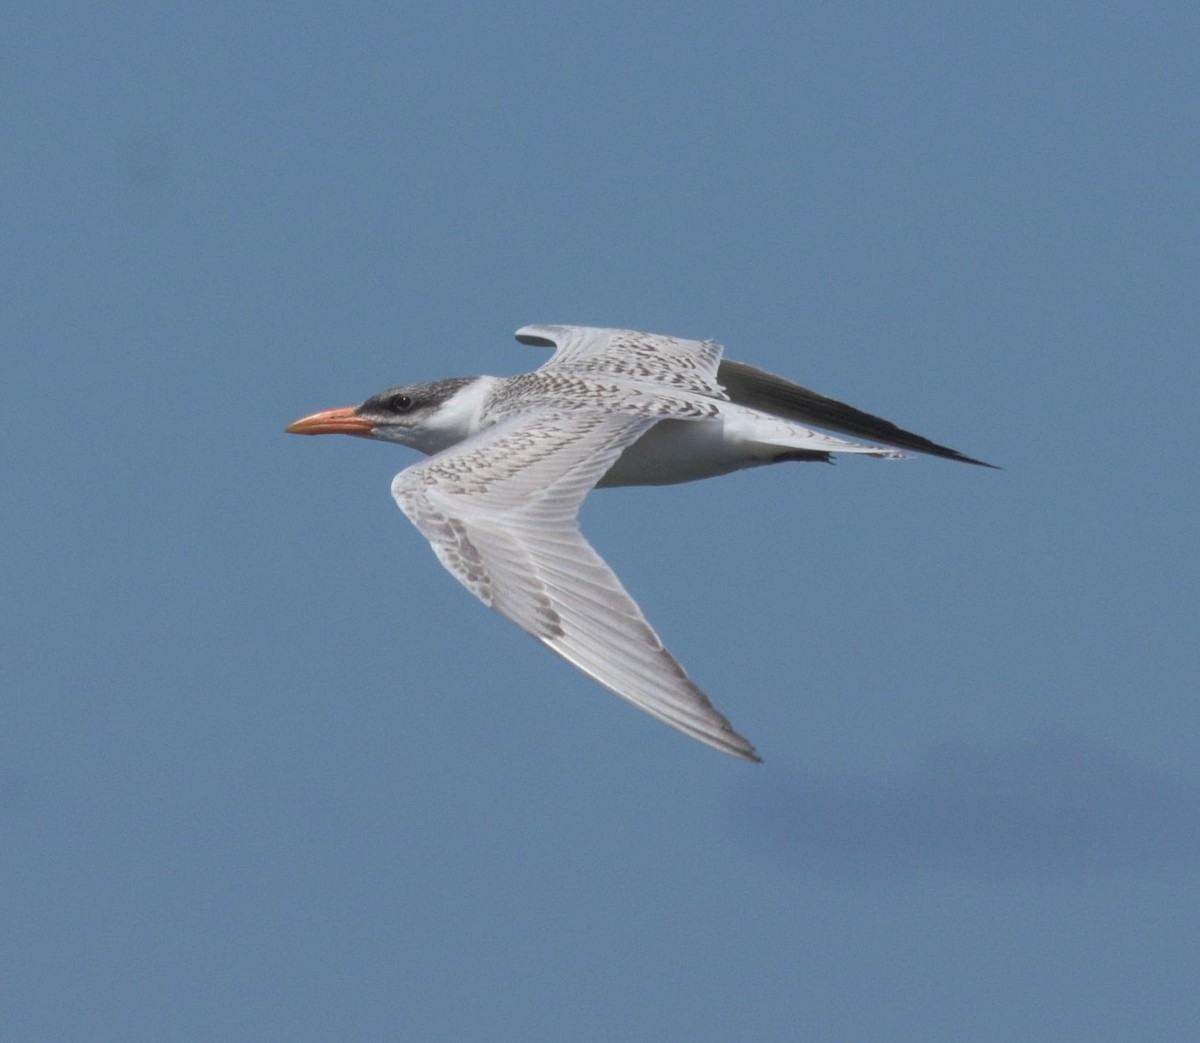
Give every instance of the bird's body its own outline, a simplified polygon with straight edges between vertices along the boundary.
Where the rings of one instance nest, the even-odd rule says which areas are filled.
[[[345,433],[399,442],[432,456],[398,473],[391,488],[398,505],[427,537],[444,566],[476,596],[612,691],[678,729],[725,752],[748,759],[758,757],[670,655],[613,573],[578,531],[577,514],[582,501],[595,486],[673,484],[782,461],[827,461],[834,452],[895,458],[902,453],[818,433],[806,423],[892,445],[976,464],[981,463],[872,416],[746,365],[722,360],[720,345],[631,331],[564,326],[527,326],[517,332],[518,341],[557,349],[542,368],[520,376],[458,378],[392,388],[355,407],[323,411],[288,427],[294,434]]]

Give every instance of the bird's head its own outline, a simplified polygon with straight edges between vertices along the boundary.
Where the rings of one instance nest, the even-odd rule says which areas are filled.
[[[426,453],[432,453],[458,441],[468,433],[463,427],[462,411],[453,405],[462,390],[473,383],[473,378],[452,378],[439,381],[393,387],[369,398],[360,405],[328,409],[302,418],[285,427],[288,433],[311,435],[338,433],[399,443]]]

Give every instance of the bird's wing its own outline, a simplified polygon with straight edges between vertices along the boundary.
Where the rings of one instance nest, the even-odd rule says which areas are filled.
[[[904,449],[986,467],[994,466],[905,430],[888,421],[744,363],[723,359],[719,365],[717,379],[732,402],[790,420]]]
[[[450,573],[489,607],[517,624],[563,658],[618,695],[688,735],[735,756],[757,761],[753,746],[736,731],[672,657],[613,572],[579,532],[577,516],[581,502],[622,451],[656,422],[653,418],[589,411],[542,411],[514,416],[399,474],[391,489],[401,509],[430,541],[437,556]]]
[[[714,341],[698,341],[630,330],[560,325],[528,325],[516,331],[515,337],[520,343],[555,348],[554,356],[540,368],[544,371],[565,370],[575,374],[616,377],[625,380],[656,385],[679,392],[689,392],[724,400],[726,396],[720,387],[717,372],[722,352],[721,345]]]

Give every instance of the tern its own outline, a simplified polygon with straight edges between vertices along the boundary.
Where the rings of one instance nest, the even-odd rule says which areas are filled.
[[[529,325],[515,332],[519,343],[555,349],[551,358],[534,372],[509,377],[473,376],[391,387],[356,406],[325,410],[295,421],[285,431],[305,435],[339,433],[399,443],[430,456],[396,474],[390,490],[399,507],[426,537],[443,566],[471,593],[610,691],[682,732],[725,753],[751,761],[760,760],[751,743],[738,733],[664,646],[618,578],[580,532],[577,513],[593,487],[681,483],[785,461],[828,462],[834,453],[898,459],[908,450],[987,467],[992,466],[757,368],[723,358],[720,344],[628,330],[559,325]],[[813,427],[866,439],[879,445],[862,444],[817,432]]]

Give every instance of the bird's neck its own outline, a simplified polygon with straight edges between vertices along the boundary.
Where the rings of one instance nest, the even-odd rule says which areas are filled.
[[[479,376],[464,385],[444,401],[434,413],[428,417],[409,444],[419,451],[431,455],[450,447],[475,434],[481,429],[483,408],[489,393],[500,378],[489,376]]]

